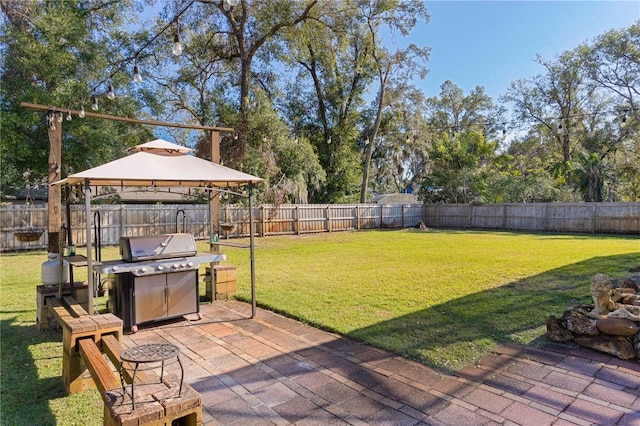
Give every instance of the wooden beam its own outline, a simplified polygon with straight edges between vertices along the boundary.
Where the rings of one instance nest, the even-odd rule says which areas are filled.
[[[89,112],[85,112],[85,117],[105,119],[116,121],[138,124],[157,126],[181,128],[210,131],[225,132],[234,132],[233,128],[198,125],[166,122],[151,120],[144,120],[132,118]],[[77,110],[72,110],[65,108],[29,103],[25,102],[21,102],[21,106],[30,109],[50,111],[65,113],[69,112],[74,116],[78,116],[81,112]]]
[[[63,296],[63,301],[69,311],[73,317],[79,317],[89,315],[86,311],[81,305],[77,303],[73,297],[69,296]]]
[[[91,338],[78,339],[79,351],[87,368],[90,372],[96,386],[100,392],[104,401],[108,404],[111,403],[106,395],[106,391],[114,389],[120,388],[121,384],[115,373],[109,365],[96,344]]]

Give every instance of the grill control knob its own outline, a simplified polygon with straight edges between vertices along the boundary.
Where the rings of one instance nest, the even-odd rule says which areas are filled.
[[[179,268],[179,264],[176,263],[172,265],[172,269],[174,269],[174,270]]]
[[[119,268],[118,266],[117,266],[113,266],[112,269],[114,272],[120,269]]]
[[[193,262],[189,262],[185,265],[187,265],[187,267],[191,268],[195,265],[194,264]]]
[[[187,265],[184,263],[183,262],[180,266],[182,269],[186,268]]]
[[[157,268],[158,271],[163,271],[165,268],[166,267],[162,265],[158,265]]]
[[[140,273],[145,273],[147,270],[147,268],[145,267],[141,267],[139,270]]]

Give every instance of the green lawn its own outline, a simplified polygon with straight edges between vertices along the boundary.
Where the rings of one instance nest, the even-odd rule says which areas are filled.
[[[368,231],[260,238],[256,239],[256,275],[258,304],[301,320],[399,353],[444,371],[454,371],[470,363],[504,341],[534,345],[543,339],[545,319],[551,314],[561,315],[565,308],[590,300],[589,289],[590,277],[599,272],[619,277],[640,266],[640,237],[565,235],[461,231],[423,231],[408,230]],[[1,380],[0,425],[84,425],[101,423],[102,403],[96,391],[89,391],[66,397],[60,377],[62,361],[61,333],[53,331],[37,331],[35,327],[36,306],[35,289],[40,280],[40,265],[47,258],[44,252],[2,254],[0,261]],[[224,263],[238,266],[240,299],[249,300],[250,290],[249,250],[224,247],[228,260]],[[117,248],[103,250],[103,259],[118,259]],[[75,270],[76,280],[84,275]]]
[[[639,237],[508,233],[504,232],[428,231],[409,230],[369,231],[257,239],[256,260],[257,298],[259,305],[295,317],[308,323],[382,347],[443,370],[456,370],[470,363],[504,341],[533,344],[545,333],[545,321],[550,314],[561,315],[566,307],[591,300],[589,293],[590,278],[599,272],[617,277],[640,265],[640,241]],[[228,262],[239,267],[240,298],[249,300],[249,264],[247,251],[226,249]]]

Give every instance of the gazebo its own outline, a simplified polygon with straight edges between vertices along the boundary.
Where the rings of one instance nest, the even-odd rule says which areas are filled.
[[[174,187],[197,188],[212,192],[222,192],[244,186],[248,186],[250,234],[251,280],[252,315],[255,316],[255,274],[254,251],[253,185],[263,179],[190,155],[192,149],[159,139],[130,148],[131,154],[105,164],[71,175],[64,179],[53,183],[53,185],[83,185],[85,198],[87,249],[88,284],[90,293],[88,311],[93,312],[93,296],[95,287],[92,273],[93,269],[91,227],[91,186],[168,188]],[[210,237],[214,230],[210,229]]]

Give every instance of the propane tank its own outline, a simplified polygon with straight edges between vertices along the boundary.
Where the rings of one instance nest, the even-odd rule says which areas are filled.
[[[41,280],[43,284],[48,285],[59,284],[60,282],[66,283],[68,279],[68,262],[63,259],[62,262],[62,280],[60,280],[60,254],[56,253],[48,253],[48,260],[42,263],[41,268]]]

